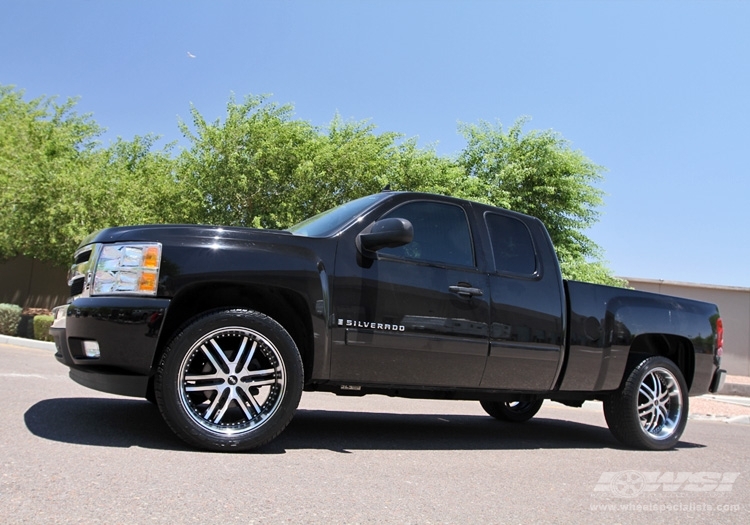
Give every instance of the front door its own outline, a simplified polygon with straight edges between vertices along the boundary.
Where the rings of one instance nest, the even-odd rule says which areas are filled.
[[[476,268],[471,230],[465,209],[454,203],[428,199],[405,202],[379,218],[395,217],[408,219],[414,227],[414,240],[405,246],[379,250],[375,259],[363,259],[360,264],[338,262],[333,291],[334,317],[331,380],[355,383],[414,386],[478,387],[487,360],[489,339],[489,294],[488,277]],[[340,248],[339,254],[356,252]]]

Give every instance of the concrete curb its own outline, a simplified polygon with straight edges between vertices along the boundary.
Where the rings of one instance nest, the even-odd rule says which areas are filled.
[[[750,425],[750,416],[746,415],[734,416],[720,416],[714,415],[692,414],[687,418],[691,421],[704,421],[731,424]]]
[[[725,395],[730,395],[746,397],[750,397],[750,384],[746,384],[732,383],[725,382],[721,389],[719,390],[718,394]]]
[[[39,341],[26,338],[15,337],[3,335],[0,335],[0,344],[4,344],[28,348],[31,348],[43,350],[55,351],[55,344],[52,342]]]

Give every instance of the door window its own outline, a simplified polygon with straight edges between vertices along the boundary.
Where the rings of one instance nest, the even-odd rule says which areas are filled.
[[[387,248],[379,250],[379,254],[388,256],[443,264],[453,266],[475,266],[471,235],[466,215],[462,207],[439,202],[421,201],[408,203],[391,211],[382,218],[405,218],[413,224],[414,238],[411,243],[397,248]]]
[[[492,245],[496,271],[524,275],[532,275],[536,273],[536,257],[530,232],[523,222],[512,217],[491,213],[485,215]]]

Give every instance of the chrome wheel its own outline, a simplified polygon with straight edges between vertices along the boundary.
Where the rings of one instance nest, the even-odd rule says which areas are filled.
[[[256,331],[241,327],[226,327],[212,332],[196,342],[186,354],[180,367],[181,401],[194,421],[207,430],[229,435],[248,431],[263,425],[278,408],[278,402],[284,395],[286,374],[279,352],[271,341]]]
[[[166,422],[177,435],[191,445],[215,451],[248,450],[264,445],[280,434],[292,419],[301,397],[304,375],[301,356],[295,342],[283,326],[270,317],[253,310],[233,309],[213,311],[194,319],[172,339],[161,358],[154,384],[157,403]]]
[[[672,448],[678,443],[687,423],[689,403],[687,386],[681,371],[673,361],[663,356],[652,356],[644,359],[630,372],[621,389],[604,398],[604,415],[612,434],[623,444],[636,448],[652,450],[664,450]]]
[[[668,370],[664,368],[655,368],[646,375],[640,384],[638,398],[638,414],[642,430],[655,439],[666,439],[674,433],[680,422],[683,409],[682,394],[675,376]]]

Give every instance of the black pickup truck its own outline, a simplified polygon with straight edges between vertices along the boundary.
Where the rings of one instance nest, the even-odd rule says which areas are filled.
[[[156,403],[170,428],[190,445],[212,450],[246,450],[263,445],[281,433],[293,416],[304,390],[350,395],[382,394],[391,396],[479,401],[489,416],[518,423],[534,416],[546,398],[575,407],[587,400],[602,400],[606,421],[615,437],[629,447],[666,450],[678,443],[688,417],[688,396],[718,391],[726,373],[720,369],[723,329],[716,305],[630,290],[563,280],[548,232],[537,218],[445,196],[403,192],[385,192],[351,201],[283,231],[191,225],[158,225],[109,228],[93,234],[81,244],[69,275],[70,303],[56,308],[52,333],[57,347],[56,358],[70,368],[70,378],[85,386],[114,394],[144,397]]]

